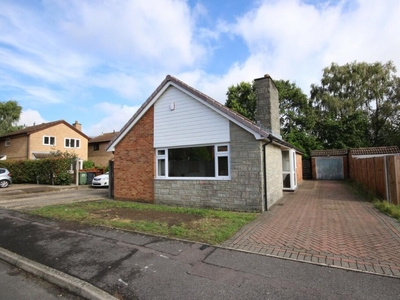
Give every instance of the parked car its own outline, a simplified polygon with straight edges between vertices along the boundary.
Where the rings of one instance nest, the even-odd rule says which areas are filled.
[[[8,170],[4,168],[0,168],[0,188],[5,188],[9,186],[12,182],[11,174]]]
[[[108,187],[109,185],[109,174],[107,171],[107,173],[100,175],[97,176],[93,178],[92,182],[92,186],[95,187]]]

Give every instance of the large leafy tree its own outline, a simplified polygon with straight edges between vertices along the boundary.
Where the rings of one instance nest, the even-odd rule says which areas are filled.
[[[10,100],[5,102],[0,102],[0,136],[13,131],[19,128],[17,125],[18,120],[19,121],[22,109],[22,107],[18,105],[17,101]]]
[[[256,104],[256,100],[253,83],[245,82],[241,82],[235,86],[233,85],[228,88],[228,92],[226,93],[227,99],[225,105],[235,111],[252,121],[255,121]]]
[[[378,62],[370,64],[363,62],[359,63],[353,62],[341,66],[334,63],[324,69],[320,85],[311,85],[311,97],[315,111],[318,116],[313,133],[323,142],[325,147],[332,148],[363,147],[367,146],[400,145],[399,135],[400,89],[400,79],[395,75],[396,69],[393,63],[390,61],[384,64]]]

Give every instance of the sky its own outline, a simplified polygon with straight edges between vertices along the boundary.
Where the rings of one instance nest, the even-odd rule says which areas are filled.
[[[119,131],[168,74],[174,76],[218,101],[225,104],[227,87],[268,74],[275,80],[283,79],[296,83],[308,96],[311,84],[320,84],[323,70],[334,62],[340,65],[353,62],[386,62],[390,60],[399,68],[400,62],[400,1],[396,0],[224,0],[41,0],[0,0],[0,101],[16,100],[23,109],[19,124],[28,126],[59,120],[81,123],[83,132],[91,137],[115,130]]]

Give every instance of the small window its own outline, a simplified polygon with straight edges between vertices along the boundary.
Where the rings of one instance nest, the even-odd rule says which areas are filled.
[[[93,145],[93,151],[99,151],[100,147],[101,146],[97,143]]]
[[[160,149],[162,150],[157,150],[157,156],[156,154],[157,162],[157,172],[156,170],[157,177],[165,177],[166,175],[166,150],[164,149]]]
[[[9,147],[10,145],[10,138],[6,138],[5,143],[5,147]]]
[[[46,145],[55,145],[55,137],[51,136],[44,136],[43,139],[43,144]]]
[[[66,138],[65,141],[65,148],[80,148],[80,140],[78,139]]]

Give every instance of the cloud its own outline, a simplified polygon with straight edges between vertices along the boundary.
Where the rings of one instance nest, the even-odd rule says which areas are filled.
[[[42,117],[39,112],[35,110],[27,109],[28,110],[23,110],[21,113],[20,119],[18,123],[18,125],[33,126],[34,124],[38,125],[37,124],[45,123],[49,122]]]
[[[106,114],[106,116],[101,118],[102,119],[96,120],[95,124],[90,125],[88,129],[83,128],[86,135],[93,137],[105,133],[115,131],[119,131],[128,121],[134,114],[140,106],[133,106],[121,105],[104,102],[96,105],[94,109],[100,113]]]

